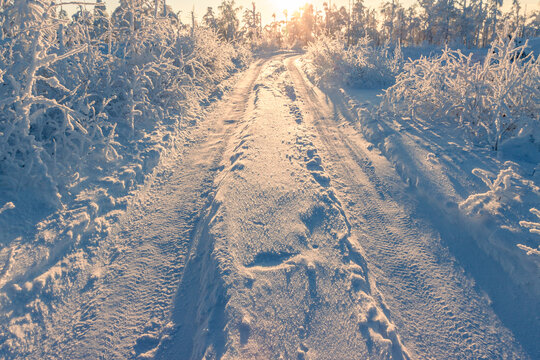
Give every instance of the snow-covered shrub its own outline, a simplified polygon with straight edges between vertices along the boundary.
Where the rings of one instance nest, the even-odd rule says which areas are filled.
[[[445,49],[441,55],[433,58],[422,58],[406,63],[403,71],[397,78],[396,83],[386,91],[381,109],[403,116],[426,121],[449,121],[458,124],[472,133],[478,141],[487,143],[496,151],[504,140],[516,136],[521,136],[530,141],[540,142],[540,59],[533,53],[525,55],[526,44],[519,46],[507,36],[501,34],[493,44],[483,61],[474,61],[471,55],[465,56],[458,50]]]
[[[399,46],[392,51],[388,45],[380,47],[373,46],[368,38],[360,39],[357,45],[345,49],[343,39],[320,38],[308,46],[307,56],[309,63],[308,74],[317,83],[333,84],[355,86],[366,88],[385,87],[394,83],[396,75],[401,71],[402,63],[401,50]]]
[[[515,201],[519,201],[530,192],[540,195],[540,188],[530,180],[525,179],[518,174],[516,164],[508,161],[504,164],[506,168],[502,170],[496,175],[488,171],[477,168],[473,170],[473,174],[480,178],[490,189],[484,193],[473,194],[460,204],[460,208],[469,215],[475,215],[490,214],[494,215],[499,214],[504,207],[511,207]]]
[[[480,169],[474,169],[473,173],[483,181],[489,188],[486,192],[473,194],[460,204],[459,207],[465,214],[475,216],[488,216],[496,219],[497,223],[503,228],[512,229],[513,233],[520,230],[513,225],[518,221],[520,226],[529,229],[531,233],[540,235],[540,223],[529,221],[519,221],[529,211],[540,218],[540,211],[535,208],[530,209],[531,205],[537,204],[540,200],[540,188],[533,181],[523,178],[519,173],[519,166],[512,162],[508,161],[504,164],[505,168],[496,175],[488,171]],[[530,245],[535,244],[535,240],[531,239],[526,245],[522,244],[515,244],[520,248],[526,251],[529,255],[534,254],[540,254],[540,249],[531,248]],[[521,242],[525,242],[524,238]]]
[[[0,49],[0,66],[2,73],[0,93],[0,182],[3,188],[19,188],[31,185],[39,187],[43,195],[43,200],[54,204],[58,202],[54,172],[59,147],[65,146],[64,151],[72,153],[80,151],[91,139],[92,133],[88,122],[89,114],[82,112],[71,103],[72,90],[66,88],[58,78],[53,69],[60,61],[85,51],[87,45],[77,45],[62,54],[55,51],[56,35],[54,28],[58,24],[52,16],[53,7],[50,3],[37,1],[27,5],[22,1],[16,1],[4,10],[3,22],[4,33],[10,36],[4,40]]]
[[[0,41],[0,188],[2,196],[13,201],[24,188],[26,193],[52,206],[58,206],[62,191],[82,169],[105,169],[105,164],[118,161],[127,155],[134,161],[139,161],[141,148],[160,147],[159,140],[148,142],[150,134],[155,138],[159,128],[164,126],[172,133],[183,116],[199,113],[199,105],[215,93],[221,82],[250,61],[250,52],[240,46],[221,42],[213,32],[200,28],[191,31],[179,27],[175,18],[160,18],[142,13],[132,23],[129,16],[113,17],[109,27],[96,31],[90,12],[84,10],[72,23],[57,17],[55,5],[47,0],[37,1],[15,0],[0,11],[0,26],[2,30]],[[128,15],[133,9],[123,11]]]

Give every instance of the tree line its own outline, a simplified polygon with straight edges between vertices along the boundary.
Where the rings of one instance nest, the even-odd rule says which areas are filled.
[[[338,6],[326,1],[320,10],[308,3],[292,13],[283,12],[282,20],[277,20],[278,16],[274,13],[270,22],[263,26],[254,1],[252,7],[244,9],[236,5],[235,0],[224,0],[216,11],[210,6],[202,18],[201,25],[214,29],[224,40],[233,41],[271,43],[278,47],[285,46],[304,45],[316,38],[323,36],[334,38],[340,37],[349,45],[353,45],[366,36],[379,45],[386,42],[399,43],[406,46],[431,45],[455,45],[469,47],[487,47],[505,25],[511,33],[517,32],[518,36],[529,37],[540,36],[540,10],[526,11],[519,0],[512,0],[512,7],[506,12],[502,11],[503,0],[418,0],[408,8],[398,0],[384,1],[377,9],[366,6],[363,0],[350,0],[348,6]]]
[[[217,33],[222,40],[229,42],[240,42],[254,47],[265,45],[280,48],[306,44],[322,36],[333,38],[342,38],[347,45],[355,45],[361,38],[368,37],[377,45],[387,42],[399,43],[405,46],[432,45],[455,45],[469,47],[486,47],[505,25],[512,33],[516,31],[519,36],[530,37],[540,36],[540,13],[538,9],[526,12],[519,0],[512,0],[512,7],[506,12],[502,11],[503,0],[418,0],[410,6],[405,6],[398,0],[384,1],[377,9],[366,6],[363,0],[349,0],[348,6],[340,6],[328,1],[319,9],[308,3],[292,13],[273,14],[269,23],[263,25],[261,14],[254,1],[250,7],[242,8],[233,0],[225,0],[215,9],[209,6],[201,19],[192,11],[189,22],[182,23],[179,12],[175,13],[165,0],[121,0],[119,6],[109,15],[103,0],[97,0],[93,7],[80,5],[70,19],[66,11],[59,5],[55,15],[60,19],[83,23],[89,27],[91,36],[100,37],[112,29],[115,36],[140,28],[147,17],[168,17],[179,27],[192,28],[199,26],[208,28]],[[39,3],[35,0],[26,3],[27,10],[21,11],[21,7],[17,6],[19,15],[8,15],[6,9],[15,8],[13,0],[0,0],[0,17],[4,16],[0,35],[4,38],[11,35],[17,17],[32,16],[32,2]]]

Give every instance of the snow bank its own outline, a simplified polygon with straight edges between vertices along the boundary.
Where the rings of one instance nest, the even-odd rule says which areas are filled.
[[[534,280],[538,275],[539,263],[535,256],[527,256],[526,252],[535,254],[539,236],[528,232],[524,224],[534,226],[534,215],[528,211],[540,202],[535,167],[539,165],[526,162],[500,161],[492,150],[478,148],[462,137],[462,130],[443,123],[432,126],[432,122],[413,121],[405,115],[392,114],[380,109],[375,96],[366,97],[364,92],[356,94],[351,90],[341,90],[338,96],[342,97],[351,117],[368,141],[391,161],[402,178],[422,199],[423,205],[442,218],[441,231],[452,233],[449,229],[453,226],[463,230],[463,234],[492,259],[494,266],[500,266],[516,285],[529,294],[540,294],[540,283]],[[480,177],[470,177],[471,172]],[[499,157],[504,157],[504,153],[499,153]]]

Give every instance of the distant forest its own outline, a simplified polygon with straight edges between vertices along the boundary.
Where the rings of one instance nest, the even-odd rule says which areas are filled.
[[[405,46],[430,44],[435,45],[462,45],[468,47],[486,47],[495,39],[496,35],[506,26],[508,32],[524,37],[535,37],[540,35],[540,10],[530,11],[526,13],[519,0],[513,0],[511,9],[507,12],[501,12],[503,0],[419,0],[410,7],[405,7],[397,0],[383,2],[379,8],[370,8],[361,0],[349,1],[349,7],[332,5],[325,2],[322,10],[315,10],[314,6],[308,3],[291,14],[283,12],[285,20],[277,21],[274,13],[273,20],[265,26],[261,24],[261,18],[254,1],[251,8],[245,9],[237,7],[234,0],[225,0],[216,10],[209,6],[201,24],[215,30],[226,40],[252,41],[271,41],[279,45],[305,44],[316,38],[323,36],[334,38],[341,37],[350,45],[355,45],[358,40],[367,36],[378,45],[388,42],[399,43]]]
[[[111,37],[119,34],[119,29],[136,30],[144,25],[146,18],[167,18],[180,28],[206,27],[216,32],[223,41],[247,44],[253,47],[263,46],[280,47],[302,46],[320,37],[340,38],[348,45],[354,45],[361,39],[367,37],[377,46],[388,42],[405,46],[438,45],[464,46],[470,48],[488,46],[503,28],[509,33],[528,38],[540,36],[540,9],[526,10],[518,0],[513,0],[511,8],[506,12],[502,11],[503,0],[419,0],[408,8],[396,0],[382,2],[378,8],[370,8],[361,0],[350,1],[348,6],[338,6],[324,2],[322,10],[316,10],[313,5],[308,3],[292,13],[274,14],[269,24],[263,24],[255,1],[248,9],[237,5],[234,0],[224,0],[217,8],[209,7],[200,20],[192,11],[189,23],[182,23],[179,16],[164,0],[146,1],[142,0],[120,1],[120,5],[111,12],[102,1],[98,0],[94,5],[78,5],[78,10],[70,17],[60,4],[51,3],[53,7],[52,16],[65,21],[84,24],[92,37],[98,38],[109,32]],[[0,21],[2,25],[0,37],[11,37],[17,17],[32,17],[31,12],[48,1],[28,1],[28,14],[11,0],[0,0]]]

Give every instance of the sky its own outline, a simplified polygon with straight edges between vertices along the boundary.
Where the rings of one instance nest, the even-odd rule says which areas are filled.
[[[322,9],[324,2],[330,2],[339,7],[347,4],[347,0],[313,0],[309,1],[303,0],[256,0],[257,5],[261,11],[264,23],[271,21],[271,15],[275,12],[278,19],[283,18],[283,10],[287,9],[290,14],[302,6],[307,2],[314,4],[315,8]],[[188,13],[195,5],[195,11],[200,14],[200,16],[204,15],[208,6],[213,6],[215,9],[221,2],[221,0],[208,0],[204,1],[182,0],[168,0],[171,6],[180,8],[186,8]],[[372,0],[365,0],[364,3],[370,7],[378,7],[382,1]],[[250,7],[253,0],[236,0],[237,3],[245,8]],[[403,0],[402,4],[408,4],[412,3],[416,0]]]
[[[263,23],[269,22],[273,13],[276,13],[278,19],[283,18],[283,10],[287,9],[291,13],[307,2],[313,3],[317,9],[322,9],[323,2],[330,1],[338,7],[347,4],[348,0],[314,0],[310,1],[302,0],[256,0],[257,7],[261,10]],[[194,7],[196,16],[199,20],[206,12],[207,7],[212,6],[216,10],[222,0],[166,0],[167,4],[171,6],[176,11],[182,11],[181,16],[183,21],[187,23],[190,19],[190,12]],[[524,9],[526,5],[528,11],[540,9],[540,0],[520,0]],[[383,1],[377,0],[365,0],[364,4],[373,8],[378,8]],[[251,7],[252,0],[236,0],[236,3],[244,7]],[[104,0],[110,8],[115,8],[118,4],[118,0]],[[406,6],[413,4],[417,0],[401,0],[401,3]],[[504,0],[504,8],[510,8],[512,0]]]

